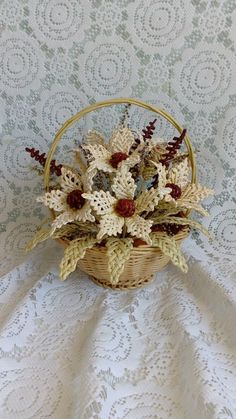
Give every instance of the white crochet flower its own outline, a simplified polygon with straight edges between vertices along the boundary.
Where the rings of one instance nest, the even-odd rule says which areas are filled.
[[[102,190],[91,193],[84,193],[83,196],[85,199],[89,200],[91,205],[100,217],[99,233],[97,237],[100,241],[105,235],[112,236],[116,236],[122,232],[124,225],[126,228],[128,233],[132,236],[142,239],[151,245],[152,244],[150,236],[153,221],[144,219],[141,215],[144,212],[149,212],[154,210],[158,203],[166,194],[170,192],[170,189],[166,188],[151,189],[143,191],[136,199],[135,194],[136,186],[131,174],[124,166],[116,175],[113,180],[111,188],[114,193],[115,197],[108,191],[106,192]]]
[[[158,175],[158,187],[164,187],[167,185],[171,188],[169,185],[176,185],[179,189],[179,193],[181,193],[181,190],[185,188],[189,182],[189,178],[190,172],[189,167],[188,160],[186,157],[182,162],[175,165],[168,170],[164,164],[152,161],[153,165],[156,167],[156,171]],[[165,196],[165,201],[172,201],[176,200],[172,196],[172,189],[170,193]]]
[[[83,198],[82,193],[90,190],[87,186],[87,179],[76,174],[70,170],[62,166],[61,175],[59,179],[61,188],[56,190],[51,190],[50,192],[46,192],[43,196],[37,198],[37,201],[60,213],[52,223],[51,235],[55,230],[66,224],[77,220],[83,222],[90,221],[94,223],[95,219],[91,212],[91,208],[88,201]]]
[[[105,144],[104,138],[100,134],[95,131],[90,131],[85,139],[88,144],[82,145],[83,149],[88,151],[90,155],[91,160],[88,169],[89,173],[95,170],[101,170],[105,172],[113,172],[122,167],[126,167],[128,169],[136,165],[140,161],[140,157],[137,150],[131,154],[130,153],[131,149],[135,142],[134,136],[132,132],[129,128],[125,127],[124,128],[120,128],[113,133],[111,138],[108,144]],[[141,146],[142,140],[140,137],[140,144],[139,149]]]
[[[199,203],[202,200],[208,196],[214,193],[214,191],[198,184],[192,184],[190,181],[190,170],[188,160],[187,158],[181,162],[174,165],[168,170],[165,166],[160,163],[151,162],[155,165],[158,175],[158,187],[163,188],[165,187],[170,188],[170,193],[165,195],[164,200],[173,204],[177,206],[185,207],[187,209],[192,209],[197,211],[203,215],[207,215],[207,213],[204,209]]]

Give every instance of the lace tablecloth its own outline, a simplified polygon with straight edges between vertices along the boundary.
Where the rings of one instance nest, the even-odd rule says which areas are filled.
[[[0,303],[0,417],[6,419],[52,418],[57,419],[113,419],[170,418],[217,419],[236,418],[236,278],[235,274],[236,234],[235,114],[236,96],[235,75],[236,67],[235,46],[236,0],[225,0],[218,2],[154,0],[123,0],[119,2],[96,0],[7,0],[0,3],[1,53],[0,79],[1,125],[0,207],[1,255]],[[38,248],[29,255],[24,255],[24,246],[46,214],[35,202],[35,196],[40,194],[41,182],[23,148],[30,145],[46,152],[53,136],[64,121],[82,107],[97,100],[124,96],[133,96],[150,102],[167,110],[188,129],[198,155],[199,175],[201,182],[215,189],[216,195],[205,203],[211,217],[203,221],[214,237],[211,243],[195,232],[184,242],[184,249],[189,265],[189,272],[186,276],[170,265],[146,288],[124,292],[101,289],[78,270],[65,282],[59,282],[57,266],[62,253],[60,246],[52,242]],[[106,135],[119,118],[113,108],[107,113],[103,111],[80,128],[100,128]],[[157,136],[171,138],[174,132],[162,121],[158,119]],[[141,128],[148,122],[148,116],[132,114],[130,120]],[[68,156],[65,142],[58,158]]]

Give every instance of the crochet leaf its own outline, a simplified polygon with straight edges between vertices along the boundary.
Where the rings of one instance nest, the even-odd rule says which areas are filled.
[[[65,250],[63,259],[61,260],[60,267],[60,279],[65,280],[71,272],[73,272],[76,268],[78,261],[84,257],[87,249],[89,249],[93,247],[97,241],[96,239],[91,237],[88,237],[84,239],[80,238],[76,238],[75,240],[71,241],[69,245],[67,246]]]
[[[207,216],[209,215],[208,213],[200,204],[183,200],[177,200],[176,203],[177,203],[177,207],[184,207],[184,208],[189,210],[193,210],[199,213],[203,216]]]
[[[159,197],[157,193],[157,190],[153,188],[149,189],[151,190],[145,190],[141,192],[141,193],[136,200],[136,209],[138,214],[142,213],[144,211],[153,211],[155,207],[158,203],[160,198]]]
[[[85,199],[89,200],[91,205],[98,215],[104,215],[112,212],[113,211],[113,207],[116,202],[116,199],[111,195],[109,191],[106,192],[102,190],[98,191],[94,191],[93,193],[85,193],[82,195]]]
[[[25,248],[25,249],[27,252],[30,251],[40,243],[46,240],[50,237],[50,230],[46,230],[45,228],[41,228],[27,244]]]
[[[182,196],[180,199],[176,200],[173,199],[171,202],[164,202],[159,203],[158,207],[158,211],[167,211],[167,214],[164,215],[179,213],[177,212],[189,210],[193,210],[200,213],[202,215],[207,217],[208,213],[200,204],[192,202],[190,202],[186,199],[182,199]]]
[[[99,144],[104,145],[105,143],[103,136],[98,132],[95,130],[89,130],[86,136],[85,137],[85,142],[88,144]]]
[[[208,197],[210,195],[214,194],[214,192],[213,190],[201,185],[197,184],[191,184],[186,187],[181,196],[180,201],[187,201],[191,203],[197,203]]]
[[[209,238],[210,238],[210,235],[207,229],[202,226],[201,224],[194,220],[188,218],[182,217],[177,217],[159,216],[161,217],[157,217],[154,219],[155,223],[160,224],[168,224],[185,225],[191,227],[195,229],[198,229]]]
[[[114,132],[111,138],[109,146],[112,153],[120,152],[129,154],[129,152],[131,148],[135,141],[134,136],[132,132],[129,128],[125,127]]]
[[[108,270],[111,276],[111,283],[114,284],[118,283],[119,278],[122,273],[124,269],[125,262],[129,259],[130,253],[133,247],[133,240],[129,238],[119,239],[111,238],[107,240],[106,247],[107,247],[108,263]]]
[[[76,233],[80,231],[79,226],[79,225],[72,223],[74,224],[68,224],[64,225],[60,228],[55,231],[54,232],[51,236],[51,237],[55,239],[63,237],[66,237],[71,235],[76,232]]]
[[[165,186],[167,182],[167,176],[166,167],[160,163],[157,163],[153,161],[151,161],[156,168],[156,174],[158,174],[158,186],[161,187],[165,187]]]
[[[185,259],[175,239],[158,233],[152,233],[151,236],[152,242],[152,246],[154,247],[158,247],[164,254],[170,258],[173,264],[177,266],[185,273],[188,271],[188,267]]]
[[[119,216],[114,213],[110,214],[106,214],[102,216],[100,222],[99,227],[99,231],[97,237],[100,241],[103,237],[107,235],[110,236],[116,236],[122,232],[122,229],[124,225],[124,218]]]
[[[83,149],[89,152],[92,158],[93,159],[97,160],[102,159],[102,160],[111,158],[110,157],[110,154],[106,148],[103,145],[95,143],[94,144],[82,145],[82,149]]]
[[[157,173],[156,170],[155,166],[151,163],[147,161],[144,161],[141,166],[141,174],[144,180],[148,180],[152,178]]]
[[[90,234],[96,234],[98,230],[98,228],[96,224],[91,222],[84,222],[86,223],[74,221],[73,223],[64,225],[60,228],[55,230],[53,234],[51,234],[51,237],[55,239],[65,237],[69,237],[74,234],[79,237]]]

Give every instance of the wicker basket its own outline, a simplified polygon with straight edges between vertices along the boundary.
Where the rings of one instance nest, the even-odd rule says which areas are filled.
[[[102,286],[114,289],[133,289],[144,285],[152,280],[154,274],[162,269],[169,261],[169,257],[165,256],[159,249],[146,245],[142,245],[132,249],[130,257],[125,265],[124,270],[119,279],[119,282],[114,285],[110,282],[110,278],[108,270],[108,260],[105,247],[95,247],[86,251],[85,257],[78,262],[78,267],[89,275],[93,281]],[[144,102],[135,99],[127,98],[121,98],[97,103],[85,108],[69,119],[61,128],[57,133],[50,148],[45,166],[44,177],[44,183],[46,191],[49,191],[50,166],[51,161],[57,146],[63,134],[78,120],[94,110],[116,104],[123,104],[127,103],[139,106],[162,116],[168,121],[181,133],[183,129],[168,113]],[[196,168],[195,159],[191,143],[189,138],[185,135],[185,141],[192,170],[192,183],[196,183]],[[188,236],[188,229],[184,229],[175,236],[176,240],[179,244]],[[66,241],[59,240],[63,245],[67,245]]]

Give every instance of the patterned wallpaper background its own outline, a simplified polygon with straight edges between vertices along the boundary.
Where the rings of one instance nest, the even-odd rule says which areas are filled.
[[[236,122],[235,114],[236,98],[236,58],[234,42],[236,38],[236,0],[230,0],[105,0],[2,0],[0,4],[0,57],[1,151],[0,204],[2,256],[5,255],[3,271],[24,257],[23,246],[46,213],[34,201],[34,195],[40,194],[41,180],[31,168],[33,163],[23,150],[28,145],[47,151],[52,138],[64,121],[83,107],[93,102],[114,97],[133,97],[145,100],[165,109],[187,128],[197,151],[200,180],[216,190],[216,196],[208,200],[207,206],[212,216],[203,222],[216,237],[210,244],[194,232],[193,237],[200,247],[193,246],[193,256],[214,255],[215,259],[232,259],[236,253],[236,200],[235,196]],[[69,147],[80,140],[86,129],[94,127],[109,135],[110,128],[118,122],[121,107],[101,110],[80,123],[65,138],[57,156],[65,161],[70,158]],[[130,121],[141,128],[152,117],[144,112],[131,109]],[[174,131],[165,121],[158,119],[157,136],[171,137]]]

